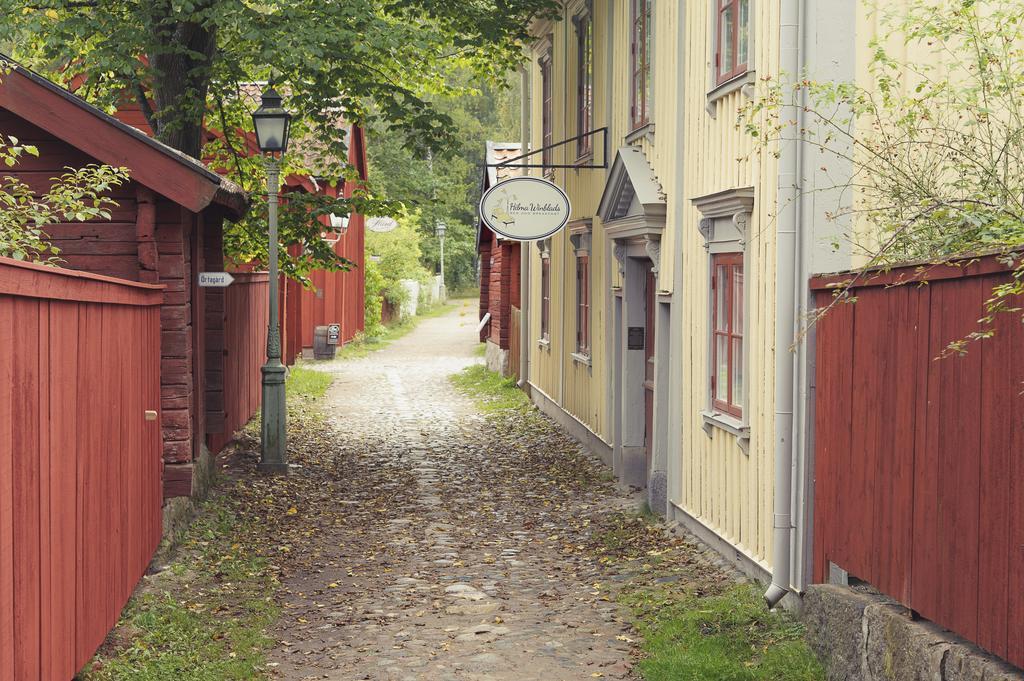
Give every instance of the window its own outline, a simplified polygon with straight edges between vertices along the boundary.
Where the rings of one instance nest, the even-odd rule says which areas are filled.
[[[552,74],[552,57],[550,51],[542,57],[539,63],[540,67],[542,104],[542,135],[541,144],[543,148],[542,155],[542,164],[548,167],[552,162],[552,151],[550,147],[553,140],[553,122],[552,97],[553,93]],[[547,168],[543,172],[548,173]]]
[[[593,89],[594,78],[593,67],[593,53],[594,49],[593,34],[593,21],[589,1],[583,12],[574,18],[577,34],[577,95],[576,99],[577,119],[577,135],[584,135],[577,140],[577,156],[581,159],[592,152],[592,136],[587,134],[593,131],[594,108]]]
[[[576,352],[580,355],[589,356],[590,352],[589,344],[590,334],[590,271],[589,254],[584,252],[578,252],[576,259],[576,298],[577,304],[576,327],[577,331],[576,338]]]
[[[749,58],[749,0],[714,0],[717,6],[717,30],[715,62],[716,84],[721,84],[746,72]]]
[[[631,0],[632,12],[631,45],[631,123],[634,130],[646,125],[650,120],[651,96],[650,68],[651,52],[651,28],[652,0]]]
[[[550,339],[550,258],[548,254],[542,251],[541,260],[541,340],[547,343]]]
[[[712,258],[711,289],[712,293],[712,369],[711,384],[712,404],[715,409],[739,418],[742,414],[743,378],[743,257],[741,253],[716,254]]]

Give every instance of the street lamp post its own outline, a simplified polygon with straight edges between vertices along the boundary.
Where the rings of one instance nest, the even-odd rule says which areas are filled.
[[[436,235],[438,236],[440,244],[440,272],[441,278],[439,294],[442,302],[446,300],[446,290],[444,266],[444,243],[446,231],[446,224],[442,221],[438,221],[436,228]]]
[[[268,188],[269,255],[269,321],[267,335],[267,362],[261,367],[262,379],[262,399],[261,458],[258,469],[267,473],[286,474],[289,470],[286,448],[286,419],[285,368],[281,360],[281,347],[279,317],[278,226],[279,163],[277,155],[283,155],[287,148],[291,116],[282,106],[282,97],[271,87],[263,93],[261,106],[252,114],[258,145],[266,161]]]

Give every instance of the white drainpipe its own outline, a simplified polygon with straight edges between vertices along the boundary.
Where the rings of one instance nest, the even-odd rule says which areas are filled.
[[[793,424],[794,394],[797,389],[796,353],[791,351],[797,326],[795,315],[797,296],[802,294],[798,275],[800,202],[801,195],[799,134],[802,127],[802,109],[786,96],[780,114],[781,121],[795,121],[783,129],[779,152],[778,185],[778,216],[776,224],[776,295],[774,448],[775,452],[773,547],[773,579],[764,597],[770,608],[776,606],[790,590],[791,581],[792,507],[792,481],[795,438]],[[780,73],[791,82],[796,82],[801,76],[801,56],[803,0],[780,0]]]
[[[517,385],[523,389],[529,381],[530,340],[530,308],[529,304],[530,288],[530,261],[532,254],[533,242],[520,242],[520,375]],[[530,147],[531,135],[532,91],[531,72],[532,60],[521,71],[521,142],[520,153],[527,153]],[[530,163],[529,157],[516,163]]]

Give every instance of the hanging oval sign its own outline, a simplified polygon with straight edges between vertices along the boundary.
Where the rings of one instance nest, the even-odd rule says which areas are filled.
[[[371,231],[379,233],[386,233],[392,231],[398,227],[397,221],[393,218],[385,216],[380,216],[369,219],[366,223],[366,228]]]
[[[500,182],[486,192],[481,199],[479,209],[481,220],[494,232],[511,240],[526,241],[544,239],[562,229],[570,219],[571,205],[568,197],[563,190],[550,181],[533,177],[513,177]]]

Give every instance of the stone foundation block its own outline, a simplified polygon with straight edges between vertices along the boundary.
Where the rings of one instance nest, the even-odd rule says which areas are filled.
[[[930,622],[911,619],[908,609],[882,596],[855,591],[847,587],[831,585],[813,585],[804,596],[803,613],[809,645],[827,666],[829,681],[1024,681],[1024,672],[1016,669]]]

